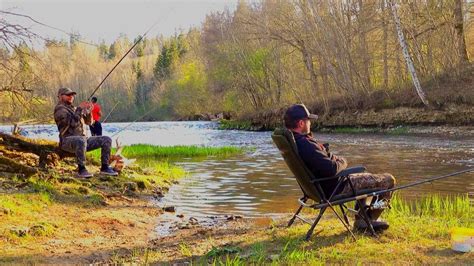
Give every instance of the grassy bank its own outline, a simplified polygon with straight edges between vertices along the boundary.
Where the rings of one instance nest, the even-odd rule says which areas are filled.
[[[123,153],[127,158],[138,158],[138,165],[125,167],[118,177],[103,176],[96,174],[99,170],[100,150],[88,154],[88,170],[95,175],[90,179],[76,179],[76,167],[74,158],[67,158],[59,162],[59,165],[49,167],[28,178],[20,178],[14,173],[0,173],[0,255],[0,263],[26,264],[30,263],[77,264],[84,264],[100,259],[101,254],[109,258],[115,249],[128,249],[132,247],[146,245],[150,237],[154,234],[158,216],[164,211],[151,201],[151,197],[161,198],[171,185],[186,175],[184,169],[167,162],[166,158],[175,158],[209,156],[226,156],[242,152],[240,148],[230,147],[215,148],[192,146],[161,147],[150,145],[133,145],[124,148]],[[29,154],[15,153],[16,159],[27,162],[33,166],[36,160],[34,155]],[[150,159],[141,165],[142,158]]]
[[[189,146],[161,146],[146,144],[135,144],[124,147],[122,153],[126,158],[148,158],[152,157],[156,159],[167,158],[201,157],[212,156],[218,156],[223,157],[236,154],[242,153],[244,149],[240,148],[231,146],[215,147],[210,147],[193,145]],[[93,158],[98,159],[100,158],[100,150],[95,150],[90,153]]]
[[[223,130],[252,130],[253,128],[252,123],[249,121],[229,120],[225,120],[223,119],[219,121],[219,124],[218,129]]]
[[[57,229],[67,225],[63,223],[68,219],[58,219],[52,210],[59,208],[86,209],[101,209],[113,204],[113,200],[124,199],[131,202],[131,198],[138,198],[142,195],[160,193],[167,190],[171,184],[186,174],[183,169],[167,163],[158,163],[145,169],[135,167],[124,169],[118,177],[110,177],[97,175],[90,179],[75,179],[75,167],[63,163],[58,169],[50,170],[46,173],[42,172],[27,179],[20,179],[13,176],[4,176],[0,174],[0,192],[5,192],[0,194],[0,244],[7,248],[9,244],[35,242],[35,237],[55,236]],[[98,168],[94,166],[89,166],[90,171],[94,173],[98,172]]]
[[[183,168],[157,160],[145,168],[138,166],[126,167],[118,177],[112,177],[97,175],[90,179],[75,179],[76,168],[73,158],[63,160],[57,165],[28,178],[19,178],[13,173],[0,173],[0,254],[0,263],[10,263],[19,264],[35,262],[64,263],[64,258],[60,258],[56,261],[47,257],[69,253],[78,256],[85,252],[93,254],[99,245],[101,250],[113,249],[121,246],[125,248],[139,244],[143,245],[147,242],[150,232],[153,232],[158,215],[163,211],[150,203],[150,196],[161,197],[173,183],[187,174]],[[84,258],[76,258],[68,261],[75,264],[89,262]],[[96,165],[89,163],[88,168],[91,173],[96,173],[100,170]],[[34,162],[34,156],[25,153],[21,160]]]
[[[183,240],[178,243],[178,249],[173,259],[166,257],[166,250],[159,246],[149,248],[145,250],[135,250],[132,257],[117,259],[116,262],[137,261],[148,263],[175,263],[190,262],[194,264],[231,265],[265,264],[280,265],[316,265],[329,263],[340,264],[372,264],[376,263],[403,264],[470,264],[474,259],[474,253],[458,253],[451,250],[449,230],[453,227],[474,227],[474,207],[466,196],[447,198],[433,196],[414,202],[408,202],[398,198],[394,199],[392,208],[385,213],[383,217],[390,223],[391,227],[377,239],[361,233],[356,234],[358,239],[354,242],[336,218],[324,218],[316,229],[317,234],[312,237],[310,241],[304,241],[303,237],[310,226],[298,224],[289,228],[284,227],[286,220],[273,223],[266,229],[249,230],[254,221],[250,221],[243,225],[244,230],[230,230],[217,233],[193,244]]]
[[[403,135],[411,133],[409,127],[401,126],[397,127],[384,128],[380,127],[329,127],[318,129],[318,132],[325,133],[340,133],[351,134],[372,133],[382,133],[390,135]]]
[[[405,128],[447,126],[445,127],[474,126],[474,106],[471,104],[450,104],[440,108],[429,108],[398,106],[375,109],[371,108],[367,109],[357,109],[347,110],[343,108],[330,110],[326,113],[316,107],[307,106],[309,110],[321,116],[312,124],[314,130],[344,131],[356,129],[357,130],[364,130],[389,131],[403,131],[396,134],[404,133]],[[283,118],[285,111],[288,106],[283,106],[279,108],[246,114],[235,118],[235,120],[220,120],[219,129],[231,129],[256,131],[273,130],[274,128],[283,126]]]
[[[447,125],[443,126],[437,125],[438,126],[430,125],[404,125],[382,126],[378,125],[366,126],[361,125],[347,126],[327,126],[315,122],[312,127],[312,131],[318,133],[355,134],[382,134],[399,136],[397,135],[426,135],[449,136],[471,136],[474,128],[473,126],[456,126],[456,127]],[[234,121],[220,120],[219,129],[228,130],[236,130],[259,131],[267,130],[271,131],[275,129],[275,127],[282,127],[281,122],[272,124],[270,123],[263,125],[257,123],[253,124],[247,121]]]

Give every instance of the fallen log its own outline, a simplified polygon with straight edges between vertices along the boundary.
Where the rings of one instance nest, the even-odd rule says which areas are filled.
[[[8,172],[13,173],[20,173],[26,175],[27,177],[33,175],[37,173],[37,169],[17,162],[16,161],[4,156],[0,155],[0,171]]]
[[[20,136],[15,136],[0,132],[0,145],[2,145],[9,149],[13,149],[13,150],[35,154],[39,156],[39,166],[43,168],[50,164],[57,165],[58,160],[67,157],[74,157],[74,154],[66,152],[60,149],[57,142],[44,140],[34,140],[30,139]]]

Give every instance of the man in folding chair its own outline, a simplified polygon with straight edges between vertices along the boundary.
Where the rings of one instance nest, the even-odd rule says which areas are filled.
[[[325,178],[334,176],[341,171],[347,168],[347,161],[343,158],[330,153],[329,150],[329,144],[321,144],[313,137],[310,130],[311,124],[311,119],[317,119],[318,115],[310,114],[304,104],[295,104],[288,108],[284,116],[285,127],[292,132],[296,143],[299,155],[313,175],[318,178]],[[368,189],[389,189],[395,186],[395,179],[392,175],[387,173],[383,174],[359,173],[348,176],[353,184],[355,190]],[[377,220],[384,209],[368,210],[369,219],[370,218],[375,231],[381,231],[386,229],[390,226],[385,221]],[[321,182],[321,186],[325,194],[331,195],[338,184],[339,180],[335,179],[331,179]],[[368,226],[361,216],[356,214],[354,224],[354,230],[365,231]],[[348,182],[335,193],[342,194],[353,192]],[[391,197],[391,192],[380,195],[379,200],[383,200],[389,201]]]

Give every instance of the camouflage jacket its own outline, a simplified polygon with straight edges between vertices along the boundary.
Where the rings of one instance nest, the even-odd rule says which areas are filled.
[[[60,141],[64,138],[70,136],[85,136],[84,125],[90,125],[92,121],[91,114],[85,114],[85,110],[80,107],[76,107],[61,102],[56,105],[54,112],[54,116],[55,122],[58,128]]]

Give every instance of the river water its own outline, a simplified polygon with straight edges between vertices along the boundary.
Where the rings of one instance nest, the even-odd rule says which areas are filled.
[[[148,122],[134,124],[117,135],[123,145],[142,143],[167,146],[172,145],[195,145],[218,146],[228,145],[251,148],[246,153],[222,159],[212,157],[201,159],[184,158],[174,163],[184,167],[190,175],[172,187],[169,192],[161,201],[161,205],[175,206],[178,213],[188,216],[199,217],[230,215],[241,215],[247,217],[262,217],[291,212],[298,206],[297,199],[301,194],[300,190],[271,139],[271,132],[256,132],[225,130],[217,130],[217,122]],[[315,132],[316,138],[322,142],[329,142],[332,152],[349,160],[349,166],[363,165],[372,173],[389,172],[395,176],[399,184],[405,184],[426,178],[462,170],[474,166],[474,134],[461,137],[431,136],[394,136],[379,134],[319,134]],[[474,193],[474,173],[469,173],[395,192],[405,198],[414,199],[431,194],[449,195]],[[24,127],[26,136],[57,140],[57,133],[55,126],[49,125]],[[112,135],[129,124],[125,123],[106,123],[104,127],[104,135]],[[10,127],[2,126],[0,131],[7,131]]]

